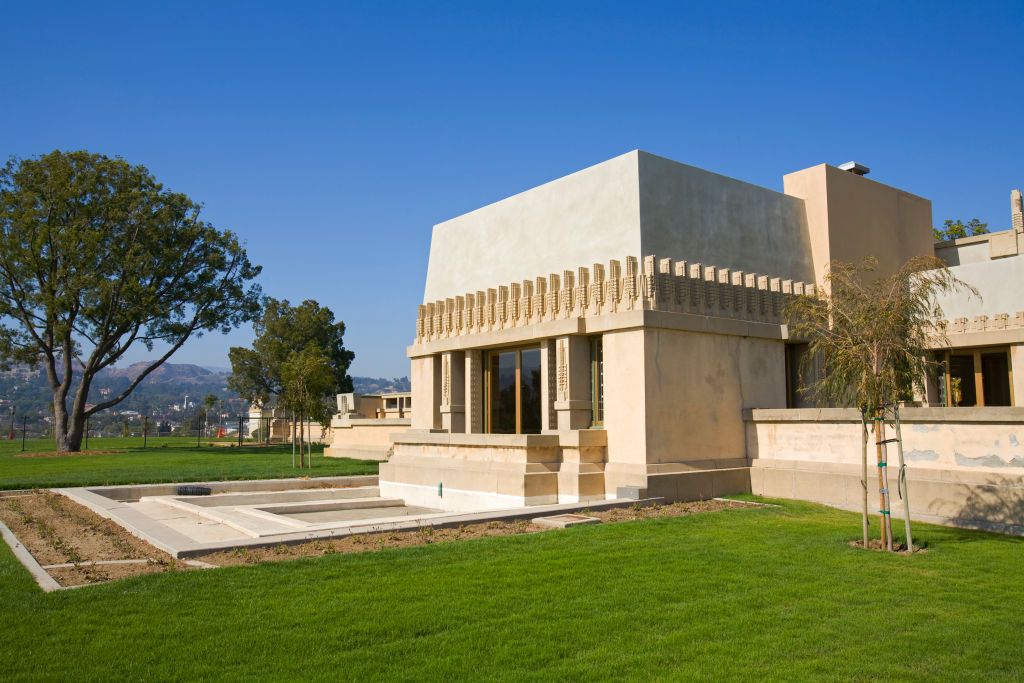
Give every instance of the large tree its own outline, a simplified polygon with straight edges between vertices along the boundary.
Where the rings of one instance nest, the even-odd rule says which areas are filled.
[[[0,362],[43,363],[51,392],[58,450],[79,451],[86,418],[121,402],[154,370],[174,354],[189,338],[213,331],[225,333],[259,315],[260,290],[252,281],[260,273],[232,231],[220,230],[200,218],[201,206],[185,195],[166,190],[145,167],[85,151],[56,151],[34,159],[11,159],[0,171]],[[151,351],[159,343],[159,355],[122,391],[93,405],[88,403],[91,384],[97,373],[118,361],[137,343]]]
[[[335,393],[352,391],[352,381],[348,374],[348,369],[354,357],[354,353],[346,349],[343,342],[345,323],[336,321],[332,310],[308,299],[298,306],[292,306],[289,301],[267,298],[264,303],[263,314],[254,324],[255,339],[251,348],[233,347],[228,351],[233,371],[227,386],[240,395],[259,405],[266,405],[284,391],[284,367],[293,352],[315,346],[325,358],[331,370],[333,382],[328,390]]]

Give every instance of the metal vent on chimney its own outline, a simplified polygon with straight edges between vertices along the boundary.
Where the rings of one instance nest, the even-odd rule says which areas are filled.
[[[866,175],[870,173],[870,168],[864,165],[854,161],[849,161],[838,166],[839,169],[853,173],[862,176]]]

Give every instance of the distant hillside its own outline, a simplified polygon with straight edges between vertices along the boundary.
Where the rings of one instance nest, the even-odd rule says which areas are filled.
[[[222,381],[225,373],[215,373],[205,368],[190,364],[179,364],[165,363],[154,371],[146,378],[145,382],[154,384],[163,383],[196,384],[214,381]],[[109,368],[100,372],[98,376],[102,378],[124,378],[131,382],[150,364],[146,362],[138,362],[123,368]]]
[[[249,403],[227,389],[229,372],[187,364],[165,363],[146,377],[131,395],[112,410],[119,411],[136,411],[153,416],[179,414],[186,410],[186,400],[189,405],[200,404],[206,395],[211,394],[225,401],[226,407],[233,412],[245,413]],[[18,414],[48,414],[51,398],[44,369],[19,366],[6,373],[0,372],[0,412],[12,404],[16,406]],[[145,361],[121,367],[109,368],[99,373],[90,390],[90,403],[98,403],[121,392],[149,365]],[[410,391],[409,377],[389,378],[353,377],[354,389],[357,393],[369,394]]]
[[[411,383],[408,377],[392,378],[383,378],[353,377],[354,392],[362,394],[372,394],[383,393],[406,392],[411,391]]]

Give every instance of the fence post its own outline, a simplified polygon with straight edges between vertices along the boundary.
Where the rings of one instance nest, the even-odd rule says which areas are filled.
[[[143,446],[145,449],[147,445],[148,425],[148,416],[144,416],[144,424],[143,437],[144,441]]]
[[[238,418],[238,445],[240,448],[243,444],[242,426],[243,427],[241,414]]]
[[[27,417],[23,417],[22,441],[21,448],[21,452],[25,452],[26,442]]]

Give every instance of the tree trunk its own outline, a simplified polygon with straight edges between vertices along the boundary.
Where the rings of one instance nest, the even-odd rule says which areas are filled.
[[[55,397],[53,401],[54,417],[54,434],[58,452],[79,452],[81,448],[86,421],[84,415],[84,410],[74,410],[69,414],[63,400]]]
[[[876,452],[878,468],[878,480],[880,499],[881,528],[880,537],[882,543],[888,550],[892,551],[892,536],[889,503],[890,498],[887,483],[887,467],[884,440],[884,408],[875,410],[874,425],[874,433],[876,444]]]
[[[862,436],[862,493],[863,497],[862,504],[862,536],[864,549],[867,549],[869,542],[869,523],[868,500],[867,452],[868,434],[869,434],[866,423],[865,411],[861,410]]]

